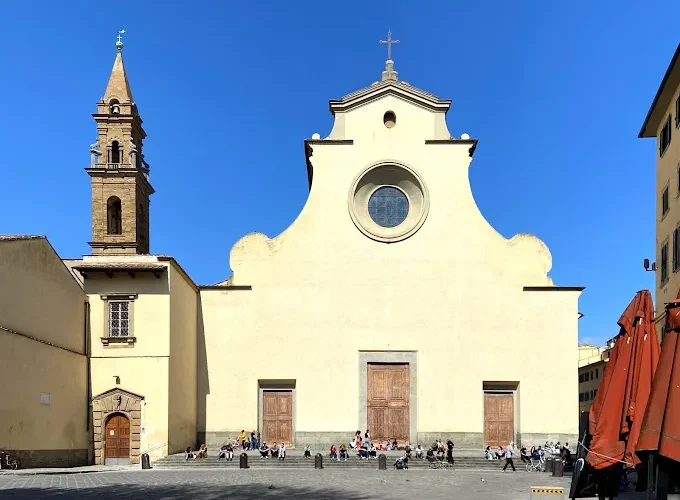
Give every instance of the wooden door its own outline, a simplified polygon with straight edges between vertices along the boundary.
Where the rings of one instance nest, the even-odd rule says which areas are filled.
[[[263,391],[263,421],[262,440],[270,446],[275,442],[279,444],[283,442],[289,447],[292,443],[292,419],[293,415],[292,400],[292,391]]]
[[[484,445],[494,447],[501,446],[505,448],[511,441],[514,441],[514,403],[513,394],[504,394],[484,393]]]
[[[387,440],[409,441],[410,380],[408,364],[369,364],[367,376],[367,425],[373,441]]]
[[[122,462],[130,459],[130,423],[127,417],[123,415],[114,415],[107,420],[105,431],[106,435],[105,446],[105,458],[109,463]]]

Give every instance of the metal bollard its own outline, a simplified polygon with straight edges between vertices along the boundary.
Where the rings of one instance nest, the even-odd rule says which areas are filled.
[[[243,452],[240,456],[239,464],[239,468],[244,469],[245,469],[249,468],[248,463],[248,457],[247,453]]]
[[[142,469],[151,469],[149,453],[143,453],[141,456],[141,463]]]
[[[323,458],[320,452],[315,455],[315,460],[314,465],[315,469],[323,469]]]
[[[386,455],[381,453],[378,457],[378,469],[381,470],[386,470],[387,461],[386,460]]]

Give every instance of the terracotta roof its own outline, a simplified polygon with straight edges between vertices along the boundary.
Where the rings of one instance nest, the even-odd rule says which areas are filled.
[[[678,45],[659,87],[646,116],[638,136],[639,138],[648,137],[656,137],[656,133],[661,119],[665,119],[665,115],[662,117],[655,117],[653,121],[652,116],[660,103],[663,104],[664,111],[670,103],[669,99],[672,97],[680,79],[680,43]],[[673,86],[671,91],[662,97],[666,88],[669,84]]]
[[[37,235],[0,235],[0,241],[10,241],[21,240],[42,239],[46,239],[46,237],[45,236]]]
[[[118,270],[125,271],[161,271],[167,268],[166,264],[156,263],[148,263],[132,262],[128,263],[122,262],[92,262],[90,263],[84,263],[73,267],[73,269],[85,271],[94,271],[98,270],[105,271],[114,271]]]
[[[399,87],[427,98],[438,100],[440,98],[433,94],[412,86],[406,82],[403,81],[387,80],[375,82],[368,86],[343,96],[340,100],[343,101],[349,100],[366,92],[376,90],[384,87],[391,86]]]

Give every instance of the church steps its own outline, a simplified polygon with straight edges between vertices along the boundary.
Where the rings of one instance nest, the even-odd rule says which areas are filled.
[[[239,468],[239,460],[238,456],[232,461],[218,460],[214,457],[198,460],[192,460],[186,461],[182,455],[176,455],[153,461],[152,466],[159,469],[174,468]],[[271,459],[260,459],[255,457],[249,458],[249,466],[253,468],[314,468],[314,458],[305,459],[301,456],[291,456],[282,461]],[[472,458],[456,457],[455,469],[499,470],[504,465],[504,461],[489,461],[481,457]],[[324,468],[378,468],[378,460],[361,460],[357,458],[350,458],[347,462],[332,460],[325,457],[323,463]],[[408,468],[430,468],[429,463],[425,460],[411,460]],[[397,456],[388,458],[387,465],[391,468]],[[521,464],[516,464],[516,467],[522,468]]]

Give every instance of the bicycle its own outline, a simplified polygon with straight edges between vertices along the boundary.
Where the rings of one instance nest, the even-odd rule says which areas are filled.
[[[453,464],[450,463],[444,459],[445,460],[441,460],[437,459],[435,461],[431,463],[433,469],[443,469],[452,468]]]
[[[532,458],[531,460],[526,466],[526,471],[529,472],[535,471],[536,472],[545,472],[545,466],[544,462],[540,461],[534,461]]]
[[[16,470],[20,468],[20,462],[18,458],[9,453],[4,451],[0,451],[0,469]]]

